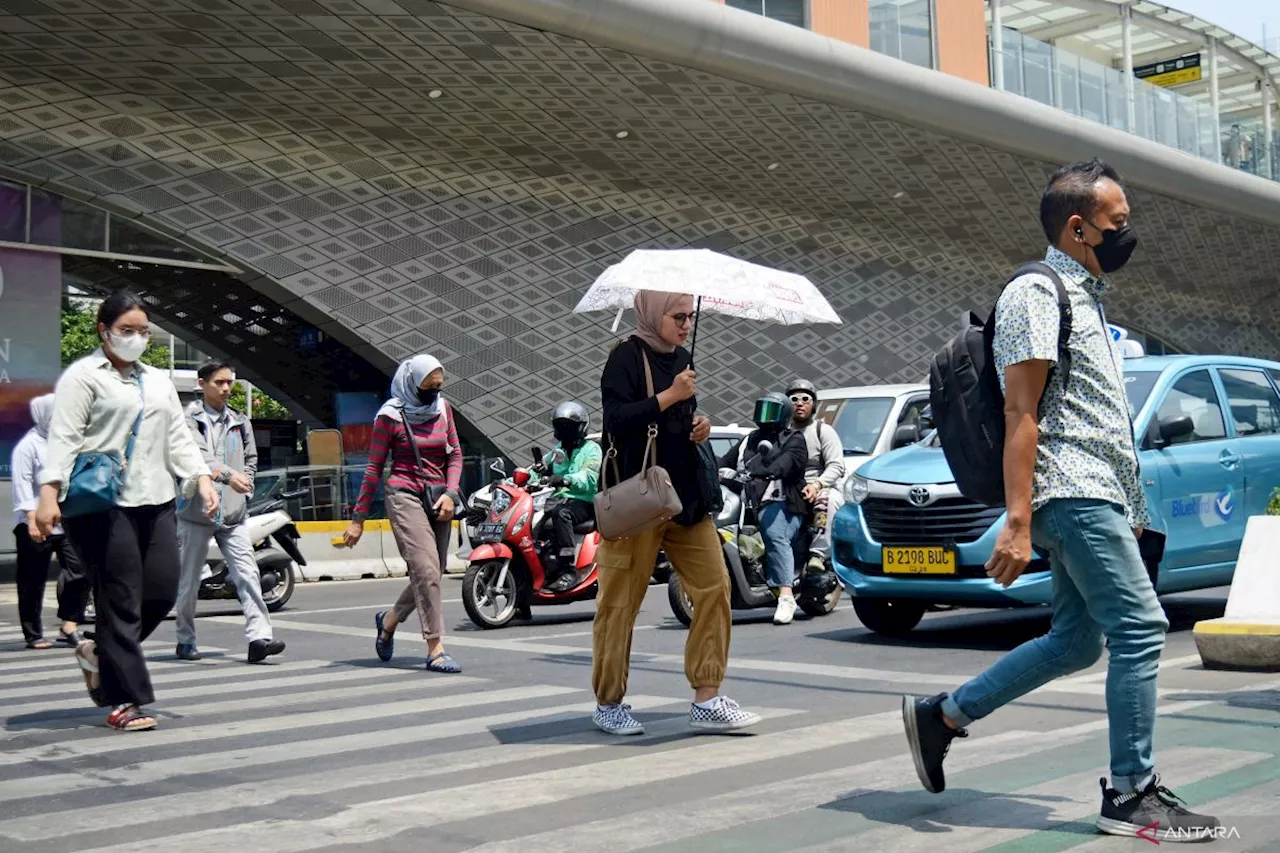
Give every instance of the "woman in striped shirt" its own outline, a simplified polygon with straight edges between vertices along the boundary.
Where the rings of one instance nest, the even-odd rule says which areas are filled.
[[[444,371],[439,361],[424,353],[401,363],[392,381],[392,396],[375,417],[368,464],[353,519],[343,537],[349,548],[358,542],[389,456],[390,468],[385,489],[386,512],[401,555],[408,567],[409,583],[391,610],[375,614],[377,655],[386,662],[392,658],[396,627],[416,609],[428,649],[426,668],[433,672],[459,673],[462,667],[445,652],[443,640],[444,624],[439,584],[459,495],[463,456],[451,410],[440,394],[444,381]]]

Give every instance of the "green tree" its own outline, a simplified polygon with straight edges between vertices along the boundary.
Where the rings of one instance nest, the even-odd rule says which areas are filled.
[[[259,390],[255,388],[253,394],[252,419],[257,420],[285,420],[290,421],[295,419],[285,406]],[[243,384],[237,383],[234,387],[228,403],[234,409],[243,413],[247,412],[245,390]]]
[[[61,365],[65,367],[97,349],[100,344],[97,328],[96,312],[87,306],[80,306],[64,300],[61,310],[60,322],[61,340]],[[169,368],[170,354],[167,345],[159,344],[153,338],[140,360],[150,366],[162,369]]]

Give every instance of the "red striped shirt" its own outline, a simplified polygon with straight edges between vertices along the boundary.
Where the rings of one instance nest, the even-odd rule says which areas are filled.
[[[422,493],[428,485],[444,485],[456,494],[459,490],[463,463],[463,455],[450,407],[445,404],[443,416],[412,427],[421,458],[421,469],[417,463],[403,422],[385,415],[375,418],[370,443],[369,460],[354,514],[355,520],[364,520],[369,513],[389,455],[391,460],[386,488],[402,488]]]

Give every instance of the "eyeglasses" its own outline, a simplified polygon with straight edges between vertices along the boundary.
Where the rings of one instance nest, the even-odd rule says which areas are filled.
[[[813,399],[810,395],[800,394],[790,396],[791,403],[797,404],[813,404]]]
[[[148,339],[152,336],[149,328],[134,328],[126,326],[112,329],[113,333],[121,336],[136,335],[144,339]]]
[[[678,326],[682,326],[697,319],[697,312],[684,313],[670,314],[666,315],[670,317],[676,322]]]

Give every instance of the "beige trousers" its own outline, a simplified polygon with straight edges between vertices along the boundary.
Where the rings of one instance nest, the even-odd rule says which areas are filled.
[[[440,587],[441,571],[446,562],[452,526],[449,521],[431,521],[419,496],[401,491],[389,491],[385,499],[387,515],[401,556],[407,563],[409,582],[394,605],[397,621],[402,622],[416,610],[418,614],[424,639],[430,640],[444,636],[444,623]]]

